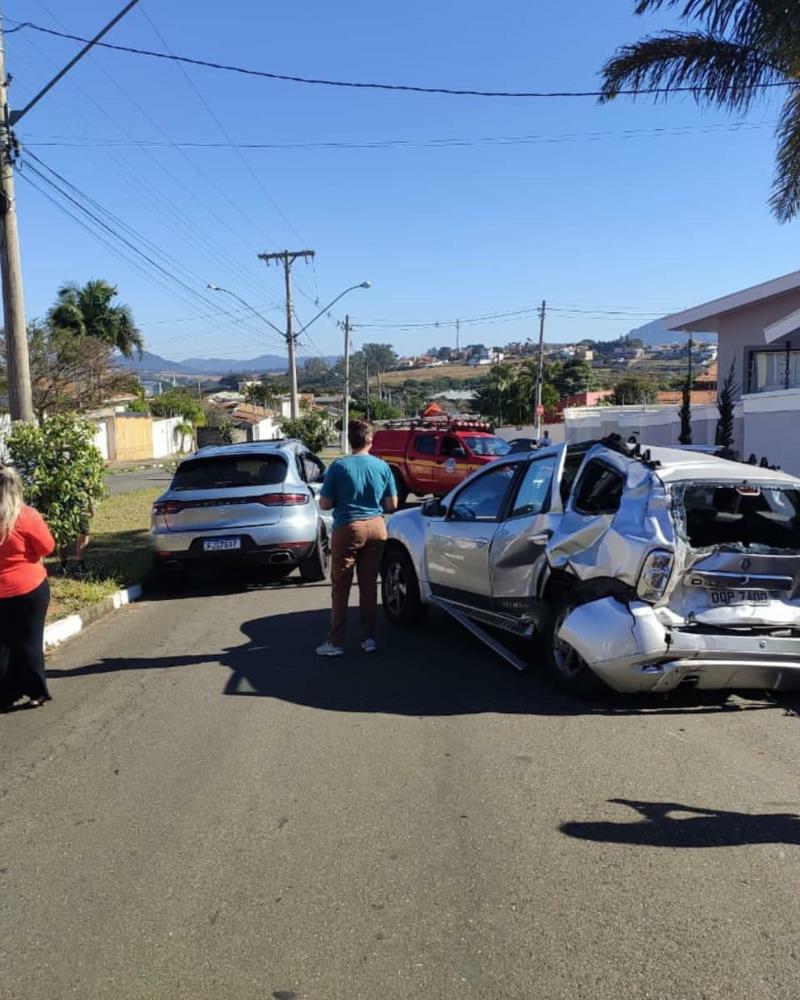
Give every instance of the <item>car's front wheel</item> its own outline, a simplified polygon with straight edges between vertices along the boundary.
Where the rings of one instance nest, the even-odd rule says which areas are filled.
[[[330,548],[328,536],[324,528],[320,528],[317,542],[310,555],[299,563],[299,571],[303,582],[322,582],[328,578],[330,570]]]
[[[421,601],[419,582],[411,558],[403,548],[395,544],[389,548],[384,559],[382,569],[382,601],[386,616],[393,624],[408,627],[418,624],[423,620],[429,608]]]
[[[544,633],[544,652],[548,670],[558,686],[568,693],[581,698],[590,698],[603,693],[606,689],[602,682],[575,649],[559,636],[562,626],[571,612],[582,603],[577,595],[566,593],[554,601]]]

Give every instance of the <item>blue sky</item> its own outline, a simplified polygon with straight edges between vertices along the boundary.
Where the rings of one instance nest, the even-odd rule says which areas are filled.
[[[297,264],[297,314],[304,321],[347,286],[368,278],[374,287],[354,292],[334,310],[355,316],[357,340],[391,341],[402,355],[454,341],[454,327],[393,329],[383,323],[440,322],[525,309],[545,298],[551,306],[547,339],[613,338],[663,312],[693,304],[797,268],[797,223],[779,226],[768,212],[777,96],[750,111],[748,129],[727,128],[741,119],[699,109],[688,97],[660,104],[623,98],[602,108],[591,99],[511,100],[415,95],[302,86],[189,68],[192,87],[177,65],[99,50],[80,65],[18,126],[19,139],[50,166],[164,253],[194,292],[154,283],[85,232],[21,178],[18,193],[28,313],[42,315],[62,281],[104,277],[116,283],[142,328],[148,348],[175,360],[191,356],[245,357],[280,350],[278,338],[231,299],[204,290],[206,280],[227,286],[281,326],[281,276],[255,259],[259,251],[310,246],[318,252],[314,268]],[[483,89],[596,90],[598,69],[618,45],[677,22],[669,16],[634,18],[632,0],[576,0],[571,3],[406,0],[403,4],[311,0],[291,5],[254,0],[142,0],[108,40],[162,51],[165,42],[180,54],[288,74]],[[12,103],[18,107],[75,52],[75,43],[24,30],[7,37],[7,70],[13,74]],[[4,17],[91,34],[121,6],[121,0],[6,0]],[[559,141],[408,148],[179,149],[170,142],[226,142],[225,131],[235,142],[275,144],[536,136]],[[536,335],[534,315],[462,326],[462,342],[500,343]],[[342,333],[325,317],[310,328],[305,353],[339,354]],[[156,147],[100,146],[98,142],[163,142]]]

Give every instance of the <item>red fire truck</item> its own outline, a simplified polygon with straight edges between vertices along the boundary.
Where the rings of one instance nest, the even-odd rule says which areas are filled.
[[[470,473],[496,458],[508,453],[510,449],[508,444],[492,432],[491,425],[481,420],[466,418],[453,418],[443,414],[407,421],[391,422],[375,430],[371,453],[385,460],[391,467],[396,481],[400,505],[404,503],[408,494],[444,496]]]

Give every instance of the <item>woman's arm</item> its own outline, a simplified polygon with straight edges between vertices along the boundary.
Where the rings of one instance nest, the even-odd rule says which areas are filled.
[[[51,554],[55,548],[55,541],[46,523],[39,513],[29,506],[26,510],[25,524],[20,526],[28,550],[34,559],[40,559]]]

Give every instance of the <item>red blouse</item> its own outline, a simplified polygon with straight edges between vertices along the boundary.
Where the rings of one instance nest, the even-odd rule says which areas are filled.
[[[0,599],[19,596],[32,592],[45,580],[47,574],[41,558],[52,553],[55,547],[55,542],[45,522],[39,513],[31,507],[23,506],[15,526],[4,542],[0,543]]]

